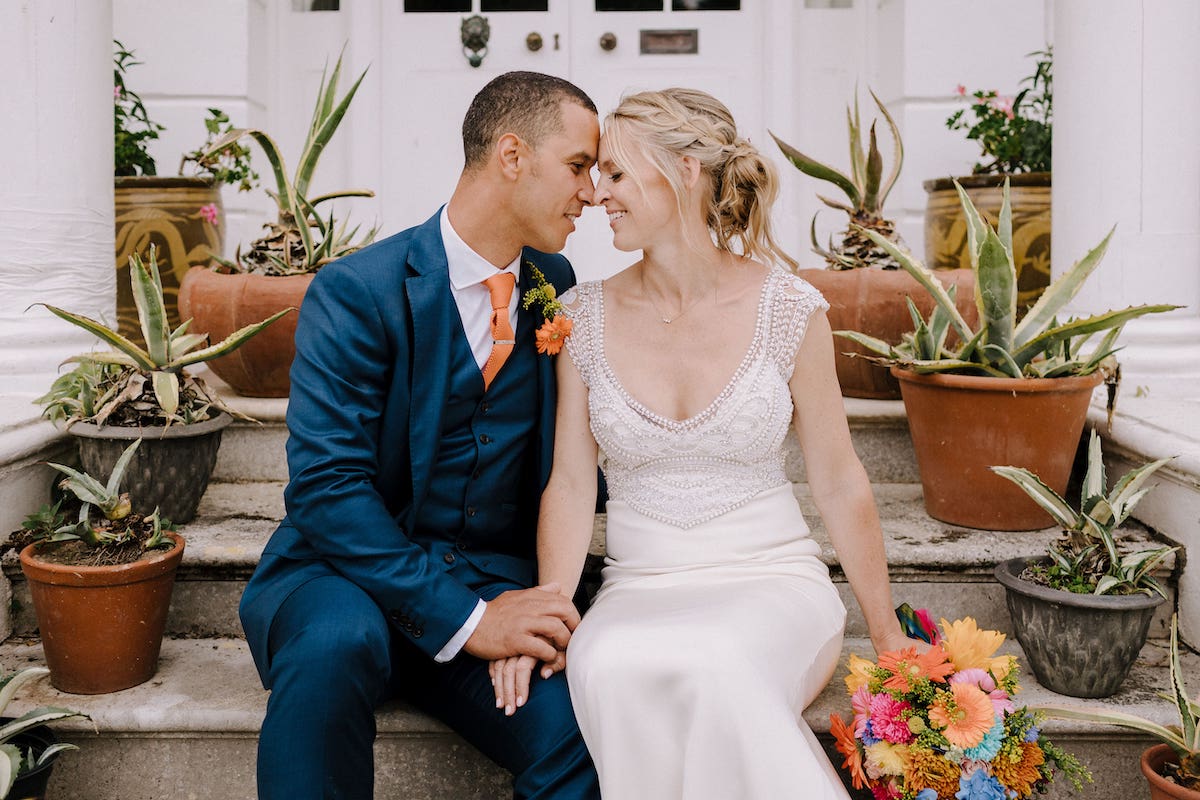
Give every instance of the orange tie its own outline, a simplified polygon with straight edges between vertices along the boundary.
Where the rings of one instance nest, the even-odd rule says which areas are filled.
[[[509,306],[516,279],[511,272],[500,272],[481,282],[489,289],[492,307],[491,324],[491,331],[493,339],[493,348],[482,369],[482,373],[486,391],[514,348],[515,342],[515,335],[509,320]]]

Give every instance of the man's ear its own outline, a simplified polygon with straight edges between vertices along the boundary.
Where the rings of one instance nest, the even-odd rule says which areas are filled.
[[[701,175],[701,167],[699,161],[694,156],[686,155],[680,158],[680,170],[684,185],[690,189],[696,187]]]
[[[502,173],[510,179],[515,179],[518,173],[525,146],[520,137],[512,133],[504,133],[497,141],[495,148],[495,155]]]

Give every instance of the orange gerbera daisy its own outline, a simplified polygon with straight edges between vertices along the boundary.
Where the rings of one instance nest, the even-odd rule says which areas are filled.
[[[857,741],[848,725],[839,715],[830,714],[831,733],[835,740],[835,747],[844,757],[843,767],[849,772],[852,782],[853,788],[860,789],[867,785],[867,777],[863,768],[862,753],[859,749]]]
[[[940,798],[952,797],[959,791],[960,767],[940,754],[933,751],[917,748],[910,748],[908,768],[905,773],[905,787],[911,789],[914,793],[926,788],[934,790]]]
[[[545,321],[536,332],[536,348],[539,353],[551,355],[555,355],[559,353],[567,337],[571,334],[573,322],[562,314],[557,314],[551,319]]]
[[[882,683],[885,688],[901,691],[910,691],[917,680],[924,678],[936,682],[945,682],[947,677],[956,670],[947,660],[946,654],[940,645],[935,645],[925,652],[919,654],[915,647],[884,653],[879,659],[879,665],[893,674]]]
[[[976,686],[964,683],[950,685],[948,693],[942,692],[930,708],[929,717],[931,724],[942,731],[951,745],[964,749],[978,746],[995,723],[995,713],[989,696]]]
[[[1044,762],[1044,753],[1036,742],[1020,742],[1021,758],[1011,759],[1001,753],[991,763],[993,774],[1006,788],[1016,792],[1018,798],[1032,795],[1034,783],[1040,778],[1039,768]]]
[[[1005,640],[1005,634],[992,630],[980,630],[973,618],[968,617],[951,623],[941,619],[943,634],[942,646],[956,670],[976,668],[988,670],[993,669],[1007,669],[1008,657],[994,657],[995,652]]]

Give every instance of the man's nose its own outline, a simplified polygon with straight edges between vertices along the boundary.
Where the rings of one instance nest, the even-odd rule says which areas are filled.
[[[583,178],[583,183],[577,195],[581,201],[588,205],[596,203],[595,197],[596,189],[590,173]]]

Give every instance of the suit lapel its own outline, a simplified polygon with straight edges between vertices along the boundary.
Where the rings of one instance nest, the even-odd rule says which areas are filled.
[[[423,500],[436,456],[442,421],[442,414],[449,391],[452,336],[459,321],[450,288],[447,261],[441,236],[440,212],[424,224],[414,238],[408,261],[409,277],[404,281],[412,322],[412,349],[409,436],[414,510]]]
[[[537,438],[535,445],[536,471],[539,492],[548,480],[553,456],[554,420],[556,409],[556,380],[553,358],[538,354],[536,368],[538,405]],[[535,337],[532,332],[541,325],[544,320],[539,307],[531,307],[528,311],[520,310],[521,324],[530,328],[529,346],[534,346]],[[523,250],[520,271],[520,287],[522,295],[534,285],[528,257]]]

